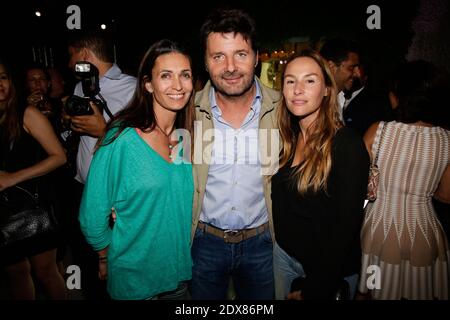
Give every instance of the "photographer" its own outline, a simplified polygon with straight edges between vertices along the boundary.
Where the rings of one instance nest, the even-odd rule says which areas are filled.
[[[90,105],[94,114],[71,116],[70,120],[72,129],[81,135],[77,158],[77,173],[75,177],[78,183],[73,219],[76,234],[71,236],[73,242],[71,247],[75,265],[79,265],[83,273],[82,282],[83,293],[87,299],[101,299],[107,297],[104,284],[98,284],[98,266],[97,255],[86,242],[79,228],[78,217],[79,204],[91,161],[98,138],[103,136],[107,121],[110,119],[105,109],[91,102]],[[115,114],[126,106],[132,97],[136,86],[136,78],[122,73],[120,69],[113,61],[112,47],[108,40],[97,33],[77,33],[69,40],[68,51],[70,56],[69,67],[73,70],[77,62],[84,61],[93,64],[98,70],[99,86],[101,95],[105,100],[111,113]],[[81,81],[75,86],[74,94],[81,97],[84,95]]]

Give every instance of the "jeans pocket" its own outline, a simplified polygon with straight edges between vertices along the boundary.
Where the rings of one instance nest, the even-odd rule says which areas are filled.
[[[205,233],[204,230],[202,230],[199,228],[198,227],[195,231],[194,236],[194,240],[195,238],[199,238],[205,235],[203,234]]]
[[[270,228],[269,228],[265,230],[260,236],[263,241],[272,245],[273,245],[272,237],[270,232]]]

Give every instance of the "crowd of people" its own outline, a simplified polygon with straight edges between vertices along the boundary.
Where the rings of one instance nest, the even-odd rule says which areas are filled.
[[[182,300],[285,300],[373,299],[378,300],[448,300],[450,258],[447,217],[450,203],[450,128],[445,119],[449,103],[444,98],[449,86],[447,73],[427,61],[411,61],[399,66],[389,83],[389,92],[383,95],[371,89],[371,67],[355,41],[331,38],[317,51],[308,48],[292,55],[283,68],[281,92],[267,87],[257,77],[258,51],[255,22],[249,14],[239,9],[217,9],[210,13],[200,29],[205,68],[210,78],[199,87],[190,55],[179,43],[165,39],[153,43],[142,57],[136,77],[123,73],[114,61],[110,43],[100,35],[88,32],[76,33],[68,43],[71,70],[81,61],[97,71],[101,104],[89,99],[90,113],[68,114],[65,103],[72,91],[65,88],[59,71],[36,64],[28,65],[24,75],[14,73],[6,61],[0,60],[0,197],[16,187],[35,192],[53,206],[60,230],[7,245],[0,243],[0,265],[12,299],[35,299],[38,284],[48,299],[65,299],[64,259],[68,253],[82,272],[81,285],[85,299]],[[379,167],[377,198],[366,203],[370,164]],[[77,83],[72,93],[83,97],[85,83]],[[370,285],[374,265],[377,271],[375,285]]]

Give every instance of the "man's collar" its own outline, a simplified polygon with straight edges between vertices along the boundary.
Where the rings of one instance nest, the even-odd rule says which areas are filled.
[[[113,80],[119,80],[122,73],[121,69],[116,65],[118,64],[113,63],[112,67],[102,76],[104,77]]]

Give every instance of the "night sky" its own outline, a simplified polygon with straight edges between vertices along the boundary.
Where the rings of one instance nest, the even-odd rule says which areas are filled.
[[[255,18],[260,39],[261,51],[268,51],[283,48],[283,43],[294,37],[307,37],[312,41],[335,36],[351,38],[359,41],[375,65],[394,65],[403,60],[410,44],[412,36],[411,22],[417,12],[419,0],[404,2],[366,0],[350,2],[346,1],[288,0],[257,1],[253,0],[181,1],[177,0],[147,1],[125,0],[121,5],[111,1],[49,1],[10,1],[1,3],[1,30],[4,35],[0,54],[19,64],[24,63],[32,58],[32,45],[52,47],[55,65],[65,67],[67,63],[66,44],[67,32],[66,21],[69,16],[65,9],[72,4],[77,4],[81,10],[81,28],[97,28],[101,33],[99,26],[102,22],[108,25],[107,31],[111,33],[116,44],[118,63],[127,72],[134,73],[142,55],[151,43],[162,38],[170,38],[184,42],[190,47],[195,61],[201,61],[201,54],[199,50],[198,31],[205,16],[214,7],[226,5],[245,9]],[[366,21],[369,16],[365,11],[370,4],[377,4],[381,10],[381,30],[369,30],[366,26]],[[33,14],[38,8],[42,13],[42,17],[38,18]]]

